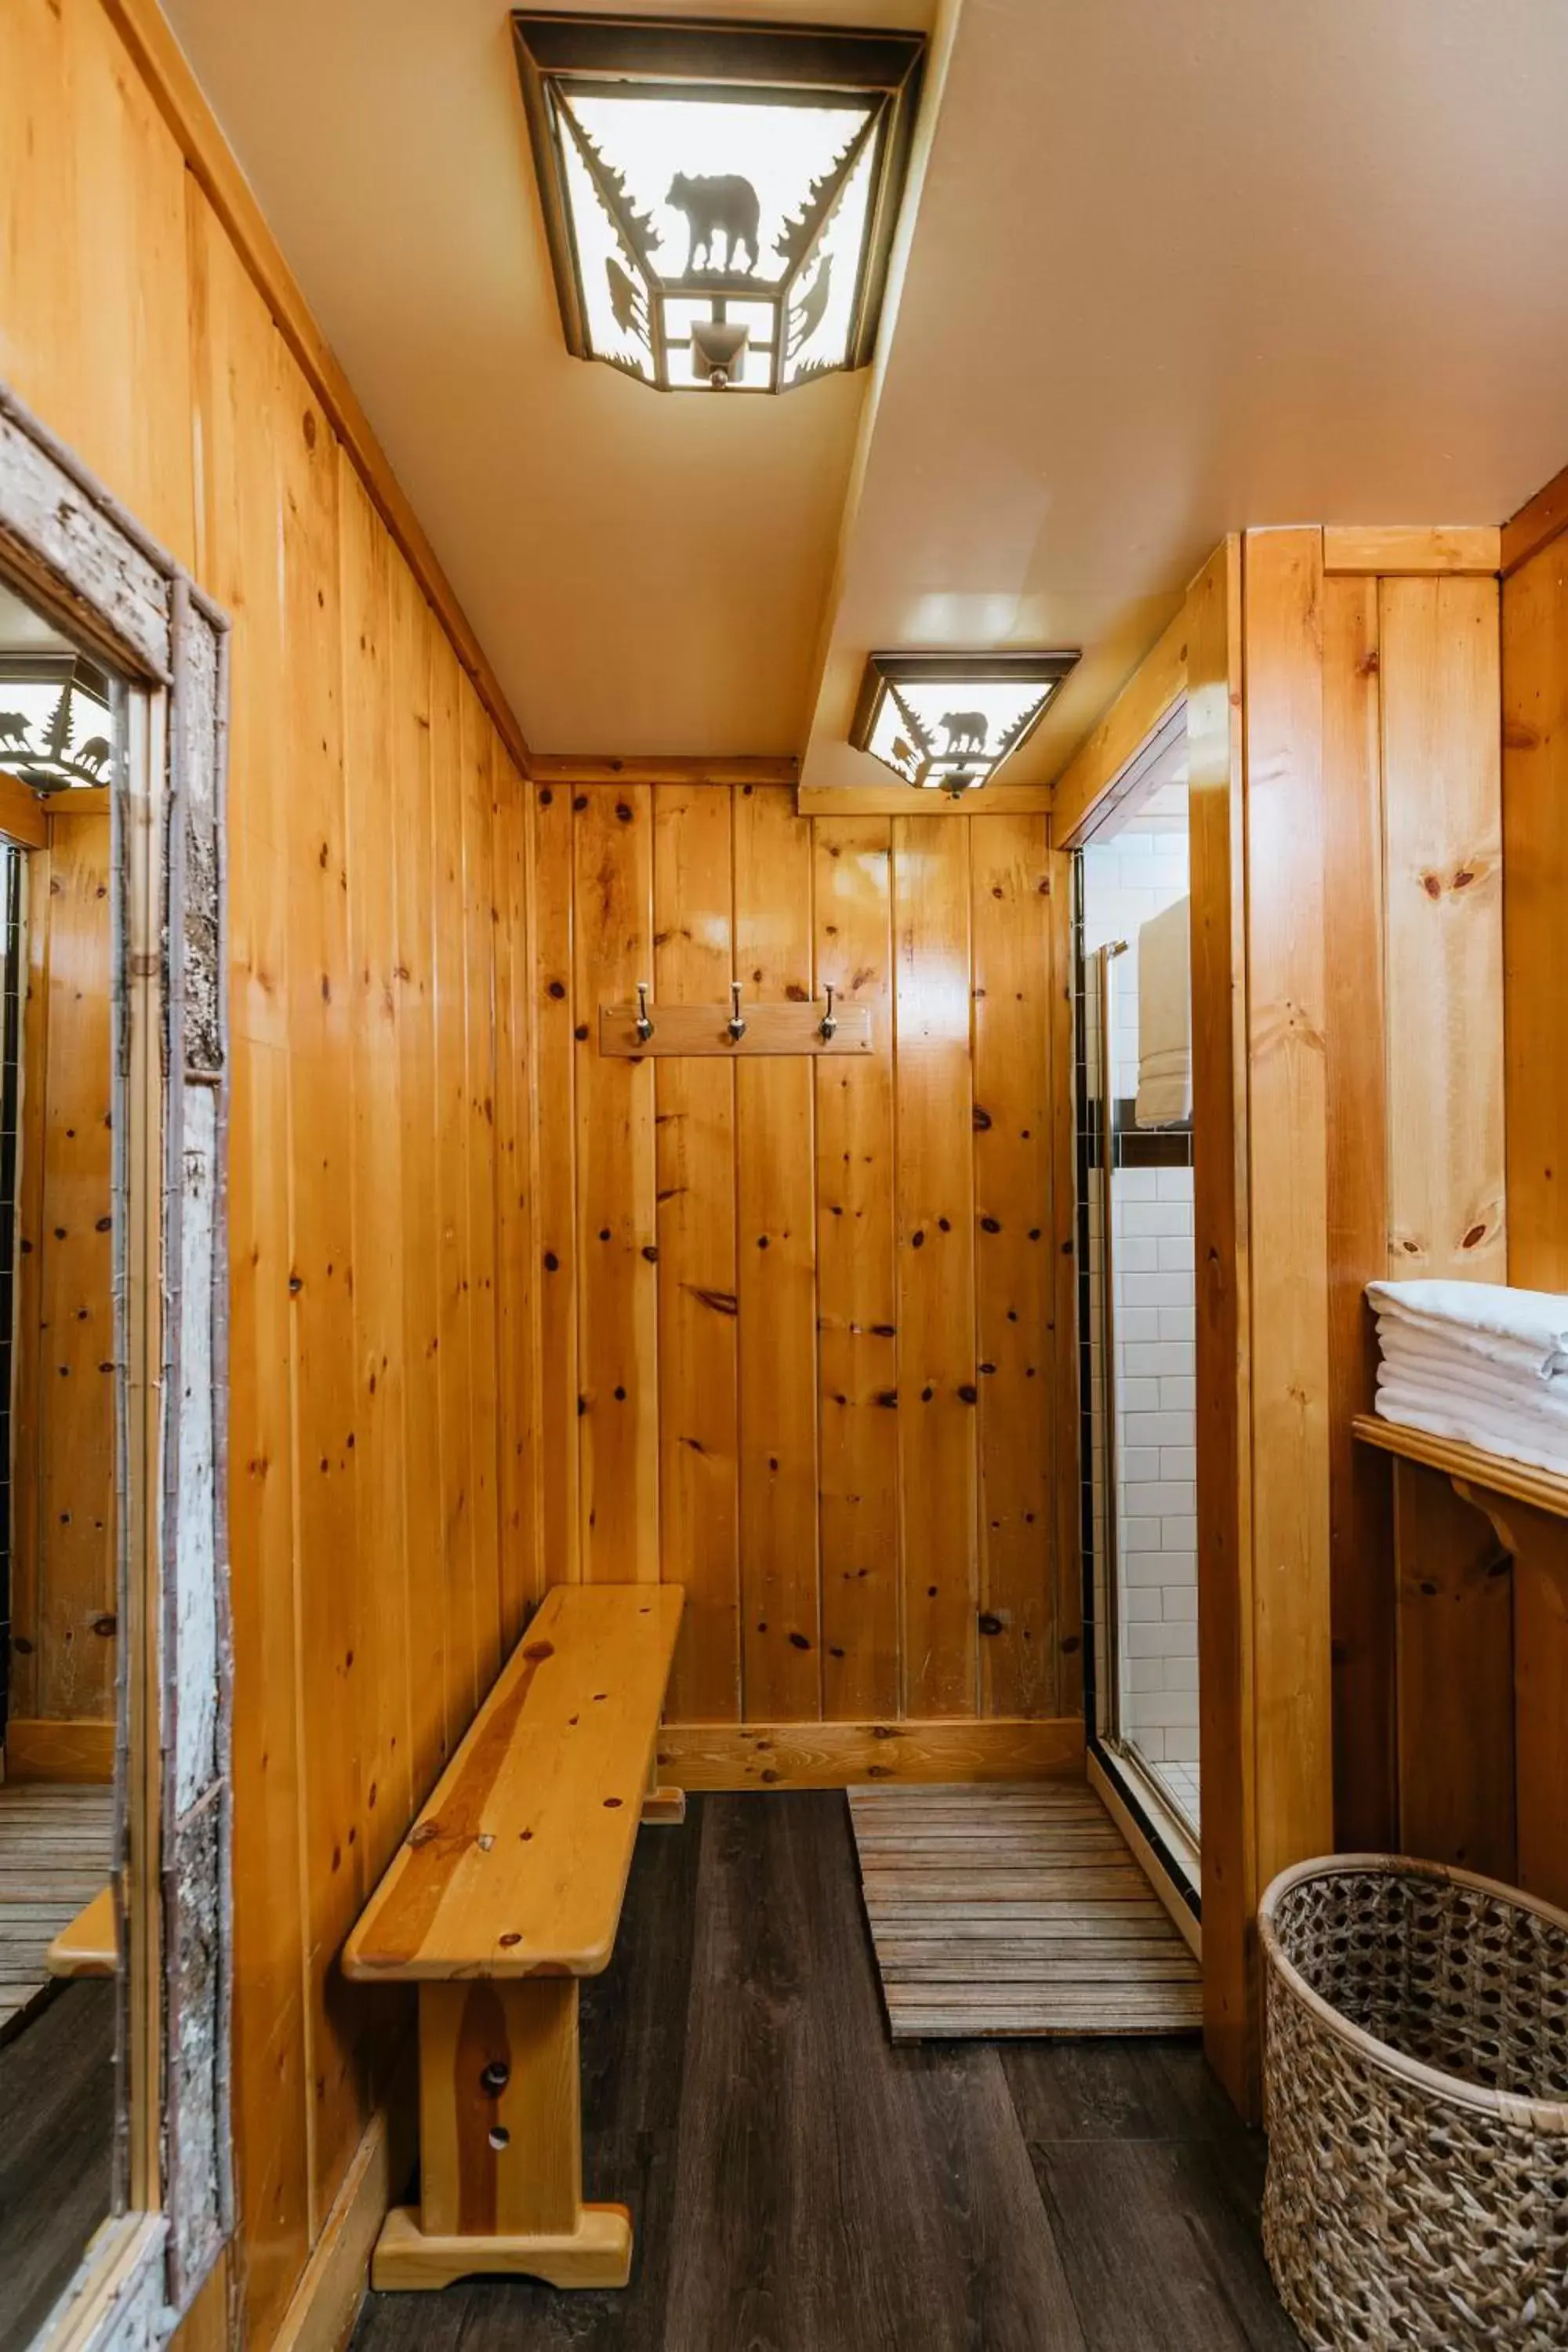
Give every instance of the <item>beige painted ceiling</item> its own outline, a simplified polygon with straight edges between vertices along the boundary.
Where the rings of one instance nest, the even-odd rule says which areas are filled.
[[[1158,633],[1191,572],[1226,528],[1287,520],[1500,520],[1568,457],[1568,7],[1553,0],[972,0],[941,13],[956,27],[901,292],[878,369],[773,400],[659,396],[563,352],[501,5],[483,0],[165,0],[177,32],[536,749],[563,751],[807,753],[811,781],[850,781],[872,772],[843,740],[864,656],[873,646],[1079,645],[1085,658],[1016,771],[1052,774]],[[929,26],[923,0],[784,0],[782,6],[686,4],[670,12]]]

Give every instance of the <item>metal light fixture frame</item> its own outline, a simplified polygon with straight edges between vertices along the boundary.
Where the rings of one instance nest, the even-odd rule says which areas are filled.
[[[943,790],[954,797],[983,788],[1032,736],[1062,682],[1080,658],[1077,649],[1020,653],[875,653],[868,655],[848,740],[916,791]],[[956,691],[986,683],[1039,687],[1040,703],[993,754],[945,754],[918,741],[919,772],[909,777],[871,751],[872,738],[887,700],[891,697],[918,739],[925,734],[900,690],[912,686],[950,686]]]
[[[873,354],[897,217],[906,179],[926,47],[924,34],[764,24],[517,11],[511,19],[517,61],[565,341],[574,356],[607,364],[653,390],[674,391],[661,309],[666,299],[710,301],[716,308],[714,344],[721,343],[725,302],[770,305],[775,313],[769,390],[776,393],[868,364]],[[631,207],[589,167],[629,265],[659,298],[647,303],[652,378],[593,342],[569,196],[563,141],[571,137],[557,94],[618,95],[640,85],[652,96],[784,106],[871,105],[871,120],[839,168],[821,216],[805,221],[805,240],[777,283],[727,268],[667,275],[658,269]],[[845,359],[784,382],[789,305],[833,218],[837,202],[868,142],[873,146],[872,179]]]
[[[7,700],[6,688],[15,685],[48,688],[58,697],[52,733],[40,750],[0,730],[0,768],[40,791],[54,792],[79,786],[102,786],[111,782],[114,728],[114,688],[109,675],[97,664],[75,651],[38,650],[0,653],[0,707]],[[102,730],[86,745],[93,756],[84,762],[66,748],[73,713],[83,707],[102,712]]]

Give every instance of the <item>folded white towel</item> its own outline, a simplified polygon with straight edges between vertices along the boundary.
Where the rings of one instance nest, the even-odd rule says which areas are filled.
[[[1568,1296],[1518,1289],[1503,1286],[1441,1280],[1415,1280],[1407,1282],[1373,1282],[1366,1293],[1379,1317],[1388,1315],[1503,1363],[1517,1363],[1542,1377],[1568,1369]]]
[[[1140,927],[1138,938],[1139,1071],[1135,1116],[1139,1128],[1156,1128],[1187,1121],[1192,1116],[1189,904],[1184,897]]]
[[[1462,1397],[1473,1395],[1503,1407],[1568,1418],[1568,1375],[1554,1375],[1543,1380],[1482,1358],[1460,1358],[1415,1341],[1404,1331],[1385,1328],[1381,1333],[1381,1372],[1406,1386],[1430,1385]]]
[[[1500,1425],[1531,1433],[1541,1443],[1568,1445],[1568,1401],[1543,1397],[1537,1400],[1483,1387],[1475,1382],[1453,1381],[1384,1360],[1376,1375],[1379,1394],[1389,1389],[1430,1399],[1435,1409],[1481,1415]]]
[[[1525,1425],[1515,1416],[1494,1412],[1490,1408],[1447,1400],[1428,1390],[1384,1385],[1378,1391],[1376,1409],[1380,1417],[1437,1435],[1458,1439],[1489,1452],[1562,1475],[1568,1475],[1568,1430],[1555,1444],[1551,1433],[1541,1433],[1533,1423]]]

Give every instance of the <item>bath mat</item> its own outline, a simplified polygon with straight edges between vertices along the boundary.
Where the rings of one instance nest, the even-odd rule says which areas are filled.
[[[893,2040],[1172,2033],[1202,2027],[1202,1971],[1098,1797],[1081,1782],[855,1788],[848,1796],[865,1902]]]

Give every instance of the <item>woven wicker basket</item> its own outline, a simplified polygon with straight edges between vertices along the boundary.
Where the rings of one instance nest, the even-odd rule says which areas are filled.
[[[1268,1889],[1259,1915],[1268,1969],[1266,2090],[1269,2150],[1263,2225],[1266,2253],[1283,2302],[1311,2352],[1468,2352],[1478,2347],[1553,2352],[1568,2347],[1568,1915],[1464,1871],[1386,1856],[1352,1855],[1306,1863],[1281,1874]]]

